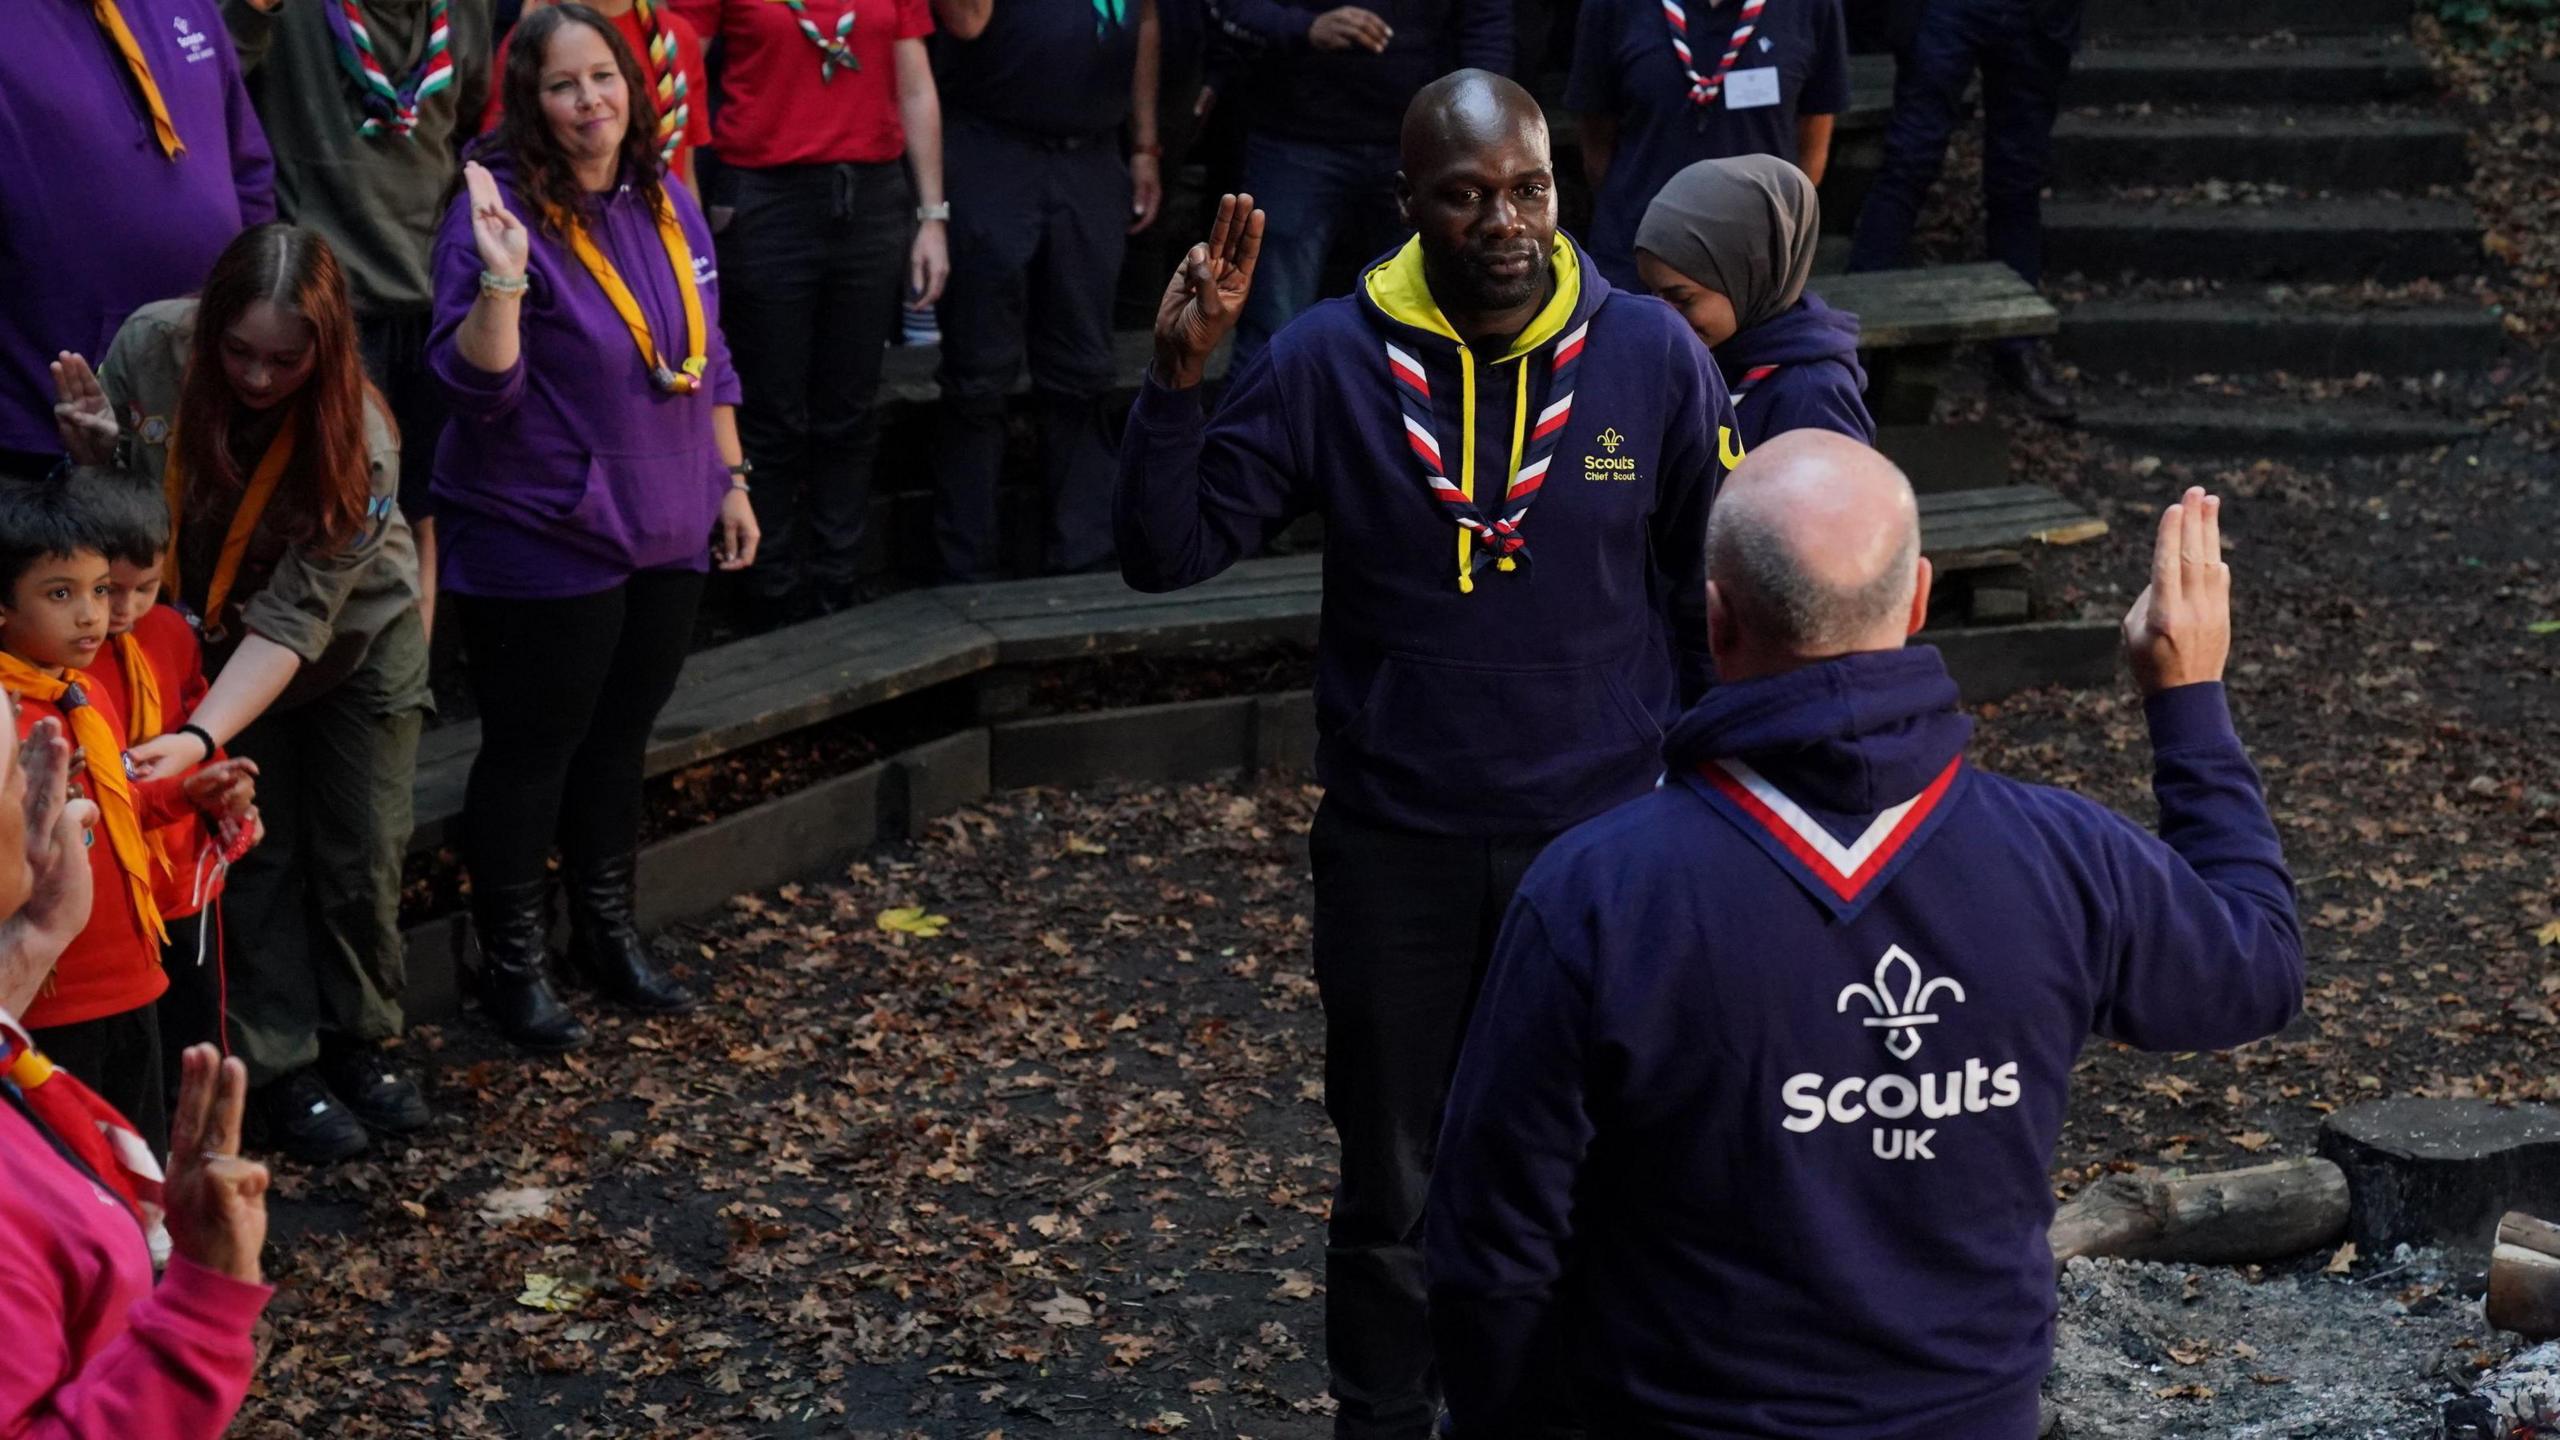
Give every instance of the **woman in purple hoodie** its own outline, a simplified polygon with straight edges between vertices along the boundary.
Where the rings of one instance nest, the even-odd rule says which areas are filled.
[[[742,570],[759,544],[733,415],[739,389],[721,333],[710,233],[691,194],[663,181],[652,100],[634,56],[606,19],[585,5],[567,4],[535,11],[512,34],[502,87],[504,118],[449,212],[435,250],[436,310],[428,361],[454,401],[432,476],[442,538],[442,587],[460,621],[483,733],[466,792],[462,842],[482,956],[482,1004],[501,1033],[527,1050],[560,1051],[585,1043],[587,1032],[546,983],[547,856],[558,839],[570,901],[573,958],[618,1002],[647,1014],[688,1009],[694,996],[656,966],[633,926],[633,895],[643,759],[649,733],[681,670],[709,565]]]
[[[1873,445],[1877,427],[1861,398],[1867,378],[1857,359],[1859,320],[1806,292],[1821,225],[1814,183],[1795,166],[1773,156],[1757,155],[1695,163],[1675,175],[1652,201],[1637,231],[1636,268],[1647,288],[1681,312],[1715,359],[1731,394],[1745,451],[1771,436],[1795,429],[1829,429]]]

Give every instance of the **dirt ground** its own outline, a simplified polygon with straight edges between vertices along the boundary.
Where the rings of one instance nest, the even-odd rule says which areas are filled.
[[[1333,1144],[1317,1100],[1322,1030],[1306,956],[1308,784],[1269,781],[1002,796],[830,878],[746,898],[678,943],[706,1007],[670,1022],[604,1016],[588,1053],[542,1064],[510,1059],[472,1025],[412,1037],[442,1119],[411,1147],[328,1172],[280,1174],[267,1360],[237,1433],[252,1436],[861,1436],[975,1440],[1175,1433],[1308,1440],[1330,1433],[1322,1372],[1321,1239]],[[2476,447],[2299,466],[2192,467],[2019,422],[2017,477],[2053,485],[2108,515],[2114,533],[2036,564],[2047,613],[2119,614],[2138,582],[2148,514],[2190,480],[2225,492],[2240,606],[2232,692],[2299,877],[2310,944],[2309,1008],[2282,1037],[2232,1053],[2154,1056],[2093,1045],[2076,1073],[2056,1192],[2117,1166],[2229,1167],[2308,1151],[2324,1115],[2367,1098],[2413,1094],[2560,1101],[2560,472],[2560,409],[2538,348],[2560,323],[2553,108],[2493,76],[2467,78],[2484,121],[2479,199],[2509,262],[2517,355],[2483,386],[2440,397],[2505,421]],[[2476,1277],[2437,1261],[2369,1257],[2337,1276],[2317,1257],[2259,1274],[2096,1265],[2066,1276],[2057,1381],[2067,1436],[2403,1435],[2510,1347],[2477,1321]],[[2150,814],[2138,705],[2120,688],[2029,693],[1980,710],[1978,761]],[[2311,1400],[2343,1394],[2371,1423],[2344,1430]],[[2336,1325],[2370,1340],[2341,1364]]]

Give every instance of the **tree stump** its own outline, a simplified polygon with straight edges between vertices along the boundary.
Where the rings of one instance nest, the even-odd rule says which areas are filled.
[[[2401,1098],[2361,1104],[2333,1114],[2323,1126],[2318,1152],[2344,1170],[2353,1199],[2349,1234],[2364,1255],[2385,1254],[2398,1244],[2443,1245],[2478,1255],[2491,1249],[2500,1217],[2509,1210],[2560,1215],[2560,1109],[2542,1105],[2497,1106],[2484,1101]]]

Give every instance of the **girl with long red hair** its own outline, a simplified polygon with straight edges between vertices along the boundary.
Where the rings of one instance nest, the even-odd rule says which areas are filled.
[[[427,1107],[382,1048],[400,1034],[404,958],[397,920],[417,744],[429,692],[417,551],[397,504],[400,440],[382,399],[365,379],[348,283],[329,246],[313,231],[276,223],[247,230],[220,255],[199,297],[146,305],[119,330],[98,375],[73,354],[55,363],[64,443],[74,457],[165,481],[175,539],[158,575],[121,566],[115,579],[178,606],[201,632],[212,686],[183,729],[132,748],[138,774],[175,773],[222,747],[259,763],[268,837],[229,873],[223,923],[236,944],[229,1004],[232,1038],[255,1087],[250,1118],[273,1146],[308,1162],[343,1158],[367,1147],[366,1128],[402,1134],[428,1123]]]

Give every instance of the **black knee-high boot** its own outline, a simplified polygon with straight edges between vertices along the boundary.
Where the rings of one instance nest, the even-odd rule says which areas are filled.
[[[492,1026],[510,1042],[529,1051],[552,1053],[576,1049],[589,1041],[588,1030],[558,997],[550,983],[547,964],[548,882],[539,878],[529,883],[473,886],[472,908],[481,954],[478,985],[482,1006]]]
[[[637,856],[628,853],[602,861],[570,864],[564,873],[571,907],[571,959],[610,999],[643,1014],[670,1014],[690,1010],[698,1002],[689,988],[659,968],[637,929],[634,910]]]

